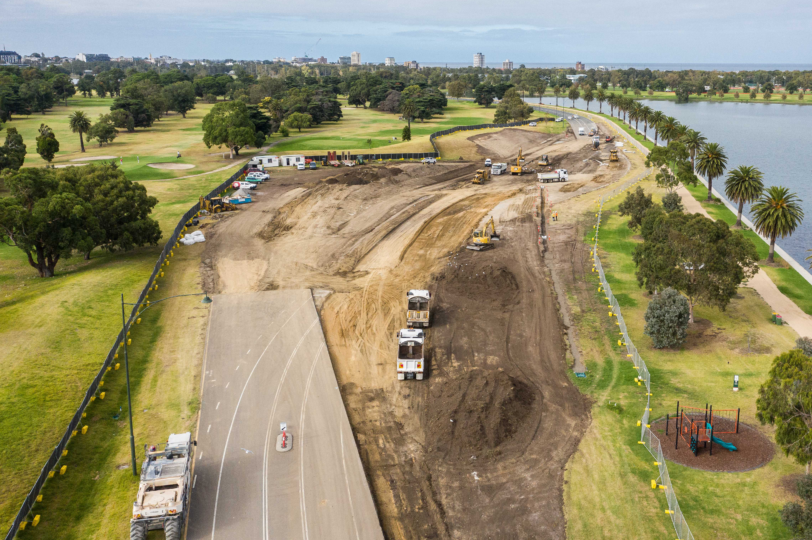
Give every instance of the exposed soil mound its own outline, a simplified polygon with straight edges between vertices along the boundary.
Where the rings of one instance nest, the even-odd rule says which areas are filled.
[[[498,264],[491,263],[481,264],[477,261],[472,260],[476,253],[469,250],[463,250],[451,259],[446,270],[439,279],[446,293],[476,301],[483,307],[491,303],[504,306],[513,305],[519,288],[516,278],[508,269]]]
[[[426,438],[430,451],[441,453],[445,459],[451,460],[494,457],[499,446],[513,437],[530,414],[536,398],[534,391],[528,384],[500,370],[487,371],[480,369],[474,369],[457,378],[433,387],[426,422]]]
[[[476,144],[481,155],[502,160],[515,159],[520,146],[526,154],[531,153],[531,149],[537,148],[548,144],[560,136],[523,129],[513,128],[508,128],[501,131],[476,135],[468,139]]]
[[[394,177],[399,175],[403,172],[402,169],[395,167],[354,167],[340,174],[326,178],[324,182],[328,184],[357,185],[365,185],[382,179]]]

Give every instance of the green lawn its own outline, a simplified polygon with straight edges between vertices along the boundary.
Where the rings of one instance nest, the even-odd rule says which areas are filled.
[[[690,329],[688,342],[679,350],[655,350],[643,332],[643,317],[648,301],[636,282],[631,254],[637,241],[625,220],[615,213],[619,198],[604,206],[598,251],[609,282],[620,304],[628,330],[652,374],[652,420],[673,412],[678,399],[683,406],[702,406],[710,401],[716,408],[741,408],[742,421],[756,426],[755,403],[758,387],[765,379],[774,357],[794,346],[794,331],[770,324],[770,308],[751,290],[743,288],[725,312],[700,306],[695,309],[697,320],[708,327],[701,333]],[[575,379],[578,386],[594,398],[593,423],[568,468],[565,498],[571,538],[620,537],[649,538],[674,538],[663,492],[651,490],[647,484],[658,476],[651,455],[637,443],[640,431],[636,424],[642,415],[645,404],[644,389],[632,382],[636,372],[617,344],[617,330],[611,319],[586,306],[576,306],[574,313],[589,371],[587,379]],[[781,486],[783,477],[803,470],[779,452],[770,464],[747,473],[708,473],[669,463],[668,467],[679,503],[696,538],[732,539],[737,538],[791,538],[790,532],[781,525],[778,512],[790,496]],[[597,293],[597,277],[591,278],[596,303],[606,303],[602,294]],[[731,392],[733,374],[740,375],[740,392]],[[651,180],[642,186],[662,196]],[[589,229],[583,240],[590,243],[592,233]]]

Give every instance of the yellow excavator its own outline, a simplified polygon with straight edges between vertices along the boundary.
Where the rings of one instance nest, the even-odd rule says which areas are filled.
[[[232,211],[238,209],[233,203],[225,202],[222,197],[213,197],[210,199],[205,199],[202,195],[200,198],[200,211],[204,210],[212,214],[219,213],[225,211]]]
[[[491,174],[491,169],[478,169],[472,181],[472,184],[476,184],[478,185],[490,180]]]
[[[619,160],[618,155],[618,151],[614,149],[610,151],[610,156],[609,161],[612,162],[618,162]]]
[[[520,147],[519,152],[515,166],[511,166],[511,175],[519,175],[523,174],[524,170],[522,165],[525,161],[523,155],[522,150]]]
[[[483,228],[474,230],[472,236],[472,241],[465,248],[476,251],[483,251],[495,247],[494,242],[500,240],[500,235],[496,233],[493,217],[490,218]]]

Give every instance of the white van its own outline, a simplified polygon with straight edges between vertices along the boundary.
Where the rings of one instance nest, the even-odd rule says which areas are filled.
[[[585,128],[581,127],[580,126],[578,134],[581,136],[584,136],[585,134]]]

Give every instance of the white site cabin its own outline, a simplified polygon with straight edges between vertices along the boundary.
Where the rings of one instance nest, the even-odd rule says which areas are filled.
[[[281,166],[297,166],[300,164],[305,164],[305,159],[304,155],[284,155],[279,157]]]
[[[250,160],[249,165],[261,165],[264,167],[279,167],[279,156],[273,155],[267,155],[265,156],[257,156]]]

